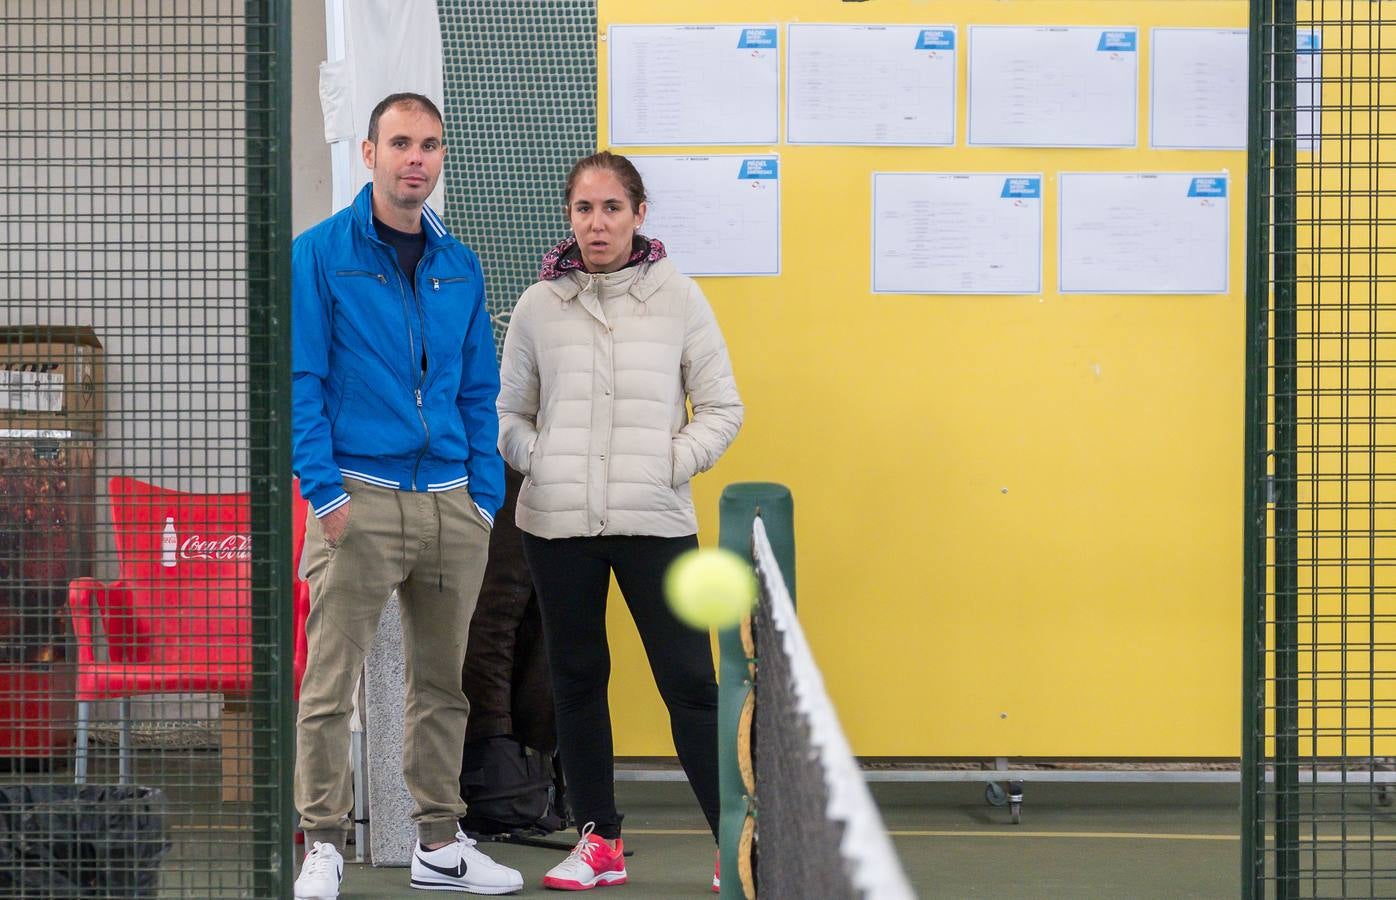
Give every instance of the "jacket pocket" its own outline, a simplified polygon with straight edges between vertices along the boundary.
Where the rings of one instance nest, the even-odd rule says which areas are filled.
[[[358,376],[354,371],[350,371],[344,378],[338,388],[330,414],[331,431],[334,435],[340,416],[346,407],[350,404],[356,395],[358,387]]]
[[[692,479],[696,473],[689,468],[687,464],[682,461],[682,457],[678,450],[679,446],[677,440],[671,440],[670,447],[670,487],[676,489],[681,487]]]
[[[383,273],[359,269],[339,269],[334,273],[339,277],[366,277],[375,279],[381,284],[387,284],[387,277]]]
[[[461,283],[471,282],[475,279],[469,276],[432,276],[427,278],[428,283],[433,293],[438,293],[442,291],[443,287]]]
[[[525,473],[536,483],[539,481],[540,465],[544,458],[545,452],[545,444],[549,429],[546,427],[537,433],[530,449],[527,461],[529,470]]]

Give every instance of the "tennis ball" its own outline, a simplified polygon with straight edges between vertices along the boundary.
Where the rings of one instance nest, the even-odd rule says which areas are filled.
[[[750,612],[756,598],[757,584],[751,565],[733,552],[718,548],[688,550],[672,563],[665,576],[664,587],[669,606],[678,619],[694,629],[702,630],[727,628],[736,625]]]

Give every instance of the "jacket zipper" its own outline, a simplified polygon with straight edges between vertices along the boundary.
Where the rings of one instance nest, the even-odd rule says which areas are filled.
[[[418,489],[417,483],[421,464],[429,449],[431,437],[430,429],[424,413],[423,390],[427,379],[422,359],[426,352],[425,318],[421,303],[420,292],[416,289],[416,278],[412,287],[413,301],[418,315],[419,329],[423,339],[422,356],[417,355],[410,325],[410,314],[407,305],[403,274],[399,268],[398,277],[404,312],[409,335],[409,344],[413,367],[416,374],[416,385],[414,392],[417,413],[424,432],[424,442],[415,460],[412,475],[412,487],[414,491]],[[417,269],[420,273],[422,267],[437,250],[428,249],[418,261]]]
[[[415,376],[412,380],[415,384],[412,390],[418,417],[423,429],[424,441],[414,463],[411,481],[412,489],[416,492],[420,466],[430,446],[430,429],[424,413],[423,391],[426,380],[420,357],[417,353],[415,339],[411,326],[411,315],[407,301],[403,273],[397,265],[394,251],[381,241],[377,241],[390,253],[396,274],[405,326],[409,341],[409,361]],[[414,302],[417,308],[419,325],[423,338],[423,355],[425,351],[425,323],[419,294],[414,283],[413,288]],[[377,278],[385,286],[388,280],[384,274],[360,270],[340,270],[337,275],[363,275]],[[427,260],[442,248],[427,248],[418,262],[418,272]],[[434,290],[439,290],[439,279],[432,279]]]
[[[411,481],[412,490],[418,490],[417,483],[420,466],[429,446],[430,440],[429,426],[425,417],[422,390],[424,379],[422,371],[421,359],[416,350],[415,337],[411,327],[411,314],[407,300],[403,274],[400,269],[396,273],[404,319],[404,323],[409,340],[409,361],[415,376],[412,380],[414,384],[413,391],[417,413],[424,432],[424,442],[414,463]],[[419,327],[421,321],[419,308]],[[416,293],[414,286],[414,298]]]
[[[336,276],[364,276],[374,278],[382,284],[387,284],[386,276],[381,273],[364,270],[336,270]]]

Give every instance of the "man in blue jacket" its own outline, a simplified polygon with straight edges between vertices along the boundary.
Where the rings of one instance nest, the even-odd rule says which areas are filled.
[[[388,597],[397,589],[401,604],[407,684],[403,764],[419,836],[410,881],[417,888],[502,895],[522,888],[520,873],[489,860],[457,828],[464,811],[458,780],[469,706],[460,686],[469,626],[485,568],[491,525],[503,498],[503,464],[496,450],[498,374],[491,324],[485,308],[482,272],[476,255],[447,232],[438,215],[424,204],[438,180],[445,151],[441,114],[430,100],[418,94],[393,94],[375,107],[361,152],[374,177],[350,206],[298,236],[292,250],[294,466],[310,510],[303,556],[313,598],[307,626],[308,654],[298,718],[295,798],[309,849],[294,891],[297,900],[334,900],[338,895],[352,795],[348,765],[348,719],[356,678]]]

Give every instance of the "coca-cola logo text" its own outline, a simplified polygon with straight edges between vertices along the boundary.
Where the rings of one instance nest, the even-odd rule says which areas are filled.
[[[251,558],[251,537],[244,534],[234,534],[218,539],[205,539],[198,535],[187,537],[180,547],[180,557],[184,559],[198,559],[219,561],[240,560],[247,560]]]

